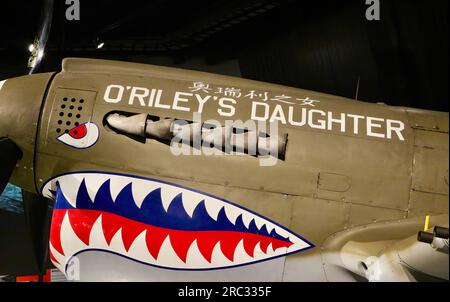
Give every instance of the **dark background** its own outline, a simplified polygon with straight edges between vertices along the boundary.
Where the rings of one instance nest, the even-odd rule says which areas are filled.
[[[448,0],[381,0],[381,21],[367,21],[365,17],[367,6],[364,0],[316,0],[312,1],[266,0],[216,0],[182,1],[166,0],[128,1],[81,0],[81,21],[69,21],[65,19],[65,0],[55,0],[55,10],[50,38],[40,71],[59,71],[61,59],[68,56],[104,58],[163,65],[208,71],[281,84],[354,98],[360,81],[359,100],[443,111],[448,111],[448,69]],[[2,1],[0,12],[1,35],[0,44],[0,79],[20,75],[25,72],[29,53],[27,47],[33,42],[39,23],[42,1]],[[102,49],[95,48],[101,41],[106,43]]]

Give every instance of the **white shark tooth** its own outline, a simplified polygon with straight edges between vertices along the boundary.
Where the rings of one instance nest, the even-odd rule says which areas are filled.
[[[248,219],[248,223],[250,223],[253,219],[255,223],[255,224],[258,229],[258,230],[262,228],[265,225],[267,229],[270,229],[272,226],[272,224],[268,221],[265,219],[263,219],[256,215],[252,213],[247,212],[244,218],[244,223],[246,223]]]
[[[298,236],[294,234],[285,230],[285,229],[273,224],[269,224],[274,227],[273,228],[271,231],[269,231],[269,235],[272,231],[273,230],[275,230],[276,234],[286,239],[281,239],[282,240],[288,240],[292,242],[293,242],[292,239],[295,238],[300,243],[306,247],[310,246],[309,245],[301,239],[297,237]],[[278,238],[275,237],[275,239],[280,239]]]
[[[82,179],[82,177],[78,176],[78,178],[76,174],[69,174],[71,175],[67,175],[57,178],[55,182],[55,183],[58,182],[60,186],[60,189],[62,193],[66,199],[69,204],[75,208],[76,206],[76,201],[79,189]]]
[[[283,247],[281,248],[280,248],[276,251],[273,253],[277,253],[279,255],[284,255],[289,253],[288,250],[288,248],[287,247]]]
[[[57,251],[53,246],[51,242],[49,242],[49,247],[53,255],[56,260],[61,263],[59,260],[62,259],[64,259],[64,256]]]
[[[91,229],[90,235],[89,238],[89,245],[91,248],[108,249],[108,245],[106,239],[105,239],[103,230],[102,225],[102,215],[100,215],[94,223]]]
[[[243,222],[247,229],[249,228],[250,222],[254,219],[254,215],[246,211],[245,210],[242,214],[242,218]]]
[[[271,243],[268,247],[268,255],[272,256],[279,256],[284,255],[288,253],[288,248],[284,247],[280,247],[274,251]]]
[[[269,235],[274,229],[275,233],[279,227],[278,227],[274,224],[270,222],[266,222],[266,228]],[[278,232],[277,233],[278,235]]]
[[[212,254],[211,263],[214,267],[219,267],[230,266],[234,264],[234,263],[227,258],[223,253],[220,247],[220,242],[219,240],[215,246],[214,246]]]
[[[267,255],[271,255],[275,253],[273,252],[275,252],[273,248],[272,243],[269,243],[268,247],[267,248]],[[283,249],[286,249],[284,248],[281,248],[277,249],[278,252]]]
[[[85,174],[85,182],[88,194],[91,200],[94,201],[94,200],[99,189],[108,179],[114,178],[107,174],[93,173],[87,173],[89,174]]]
[[[259,230],[265,225],[269,235],[272,229],[276,227],[273,223],[254,214],[245,210],[239,209],[238,207],[234,207],[234,211],[227,212],[227,214],[230,213],[229,217],[231,217],[231,215],[237,215],[234,213],[242,214],[242,218],[243,222],[247,229],[248,229],[251,221],[254,220],[256,226]]]
[[[42,190],[42,195],[47,198],[52,199],[56,198],[55,197],[53,193],[50,191],[56,192],[57,190],[56,183],[56,179],[52,179],[52,180],[47,182]]]
[[[143,179],[133,179],[132,186],[132,192],[134,200],[136,205],[140,208],[145,198],[152,192],[160,188],[161,187],[158,183],[150,181]]]
[[[276,233],[281,236],[285,238],[292,237],[292,234],[284,230],[284,229],[277,226],[274,226],[275,230]]]
[[[270,234],[274,231],[275,233],[277,231],[277,227],[276,227],[272,225],[270,226],[271,227],[267,226],[268,233]]]
[[[73,255],[82,250],[86,248],[87,246],[77,235],[74,231],[71,225],[68,212],[64,216],[61,226],[61,245],[65,255],[69,256]]]
[[[126,254],[126,252],[122,238],[122,228],[120,228],[114,235],[111,240],[109,247],[109,250],[111,250],[117,253],[124,255]]]
[[[211,218],[217,221],[218,214],[220,211],[224,206],[223,202],[220,202],[214,198],[210,197],[206,197],[208,198],[204,198],[205,203],[205,207],[208,214]]]
[[[153,258],[152,257],[148,251],[148,249],[146,243],[146,236],[147,230],[143,230],[134,240],[130,247],[128,252],[128,256],[139,261],[146,262]]]
[[[53,256],[58,262],[59,263],[52,262],[58,269],[62,271],[63,267],[64,267],[66,258],[57,251],[56,250],[50,242],[49,247],[51,252]]]
[[[131,183],[131,180],[126,178],[127,177],[116,176],[118,177],[111,177],[110,180],[110,192],[112,200],[115,201],[120,192],[130,183]]]
[[[178,256],[174,250],[171,244],[170,239],[170,235],[165,238],[165,239],[162,244],[159,252],[157,261],[158,265],[164,266],[167,267],[186,268],[187,266]]]
[[[271,234],[270,233],[274,228],[276,232],[278,228],[279,229],[281,229],[269,221],[265,219],[255,216],[255,222],[258,229],[261,230],[265,225],[266,231],[267,229],[267,234]],[[277,234],[279,234],[278,231]]]
[[[191,217],[192,217],[195,210],[199,203],[203,200],[201,195],[195,192],[192,192],[188,190],[182,190],[182,200],[183,206],[187,214]]]
[[[264,219],[264,221],[258,217],[255,217],[255,223],[258,229],[261,229],[263,225],[266,225],[267,228],[266,222]]]
[[[187,260],[186,262],[189,267],[196,268],[207,268],[211,265],[210,264],[203,256],[200,251],[197,244],[197,240],[194,240],[189,249],[187,255]]]
[[[254,250],[254,258],[255,260],[259,260],[263,259],[267,257],[267,254],[263,252],[260,246],[260,242],[258,242],[255,247]]]
[[[234,206],[230,205],[225,205],[225,213],[227,217],[227,218],[231,223],[235,224],[237,217],[244,212],[240,209]]]
[[[172,186],[164,184],[161,184],[161,194],[162,204],[166,212],[167,212],[168,209],[171,203],[176,196],[181,193],[181,190],[179,188]]]
[[[234,255],[234,259],[240,262],[241,263],[251,262],[254,261],[254,258],[248,255],[244,247],[244,240],[241,240],[236,247]]]

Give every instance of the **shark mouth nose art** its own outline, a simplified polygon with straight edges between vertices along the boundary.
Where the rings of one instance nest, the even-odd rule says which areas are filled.
[[[276,258],[299,252],[314,247],[309,242],[285,228],[257,214],[225,200],[173,184],[156,180],[126,175],[94,172],[80,172],[59,176],[46,183],[42,192],[44,196],[55,199],[50,238],[50,255],[53,262],[58,268],[63,269],[70,257],[88,250],[98,250],[113,253],[145,264],[168,269],[197,270],[219,269],[251,264]]]

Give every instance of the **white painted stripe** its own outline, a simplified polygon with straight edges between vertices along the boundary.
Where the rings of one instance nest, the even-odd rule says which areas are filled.
[[[1,91],[2,87],[6,81],[7,80],[2,80],[4,81],[0,81],[0,89]]]

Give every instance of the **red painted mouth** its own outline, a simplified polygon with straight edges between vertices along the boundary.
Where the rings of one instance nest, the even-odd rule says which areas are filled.
[[[106,241],[109,246],[114,235],[121,229],[122,239],[126,251],[129,250],[136,237],[144,231],[146,231],[145,239],[147,248],[151,256],[157,261],[162,243],[169,237],[171,246],[179,258],[185,263],[190,246],[196,241],[198,248],[205,260],[211,263],[214,247],[219,243],[222,252],[226,258],[233,262],[236,249],[238,244],[242,241],[245,251],[250,257],[254,257],[255,249],[258,243],[262,252],[266,254],[270,244],[274,251],[280,248],[289,248],[293,243],[268,236],[246,232],[213,230],[201,231],[177,230],[154,226],[140,222],[111,213],[96,210],[74,209],[55,209],[53,213],[53,217],[50,237],[50,241],[55,250],[64,256],[64,252],[61,243],[61,224],[67,212],[72,228],[81,241],[89,246],[89,239],[92,228],[97,219],[101,216],[103,233]],[[50,256],[53,261],[57,262],[53,255]]]

